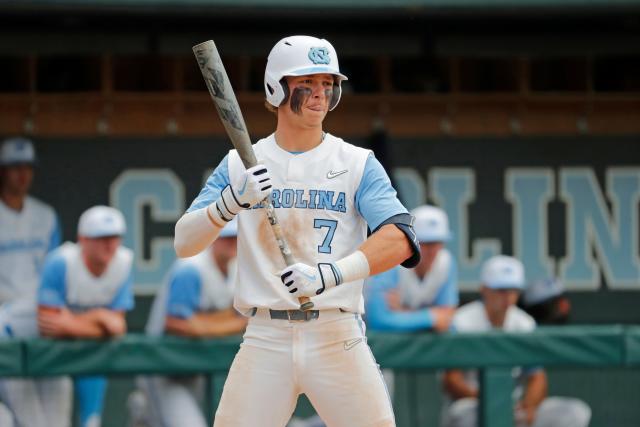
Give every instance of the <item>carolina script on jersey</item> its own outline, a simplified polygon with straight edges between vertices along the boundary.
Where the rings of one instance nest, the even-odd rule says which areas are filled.
[[[308,190],[296,189],[273,189],[271,197],[274,208],[289,208],[308,209],[329,210],[339,212],[346,213],[346,197],[345,192],[338,192],[337,195],[335,191],[310,189]],[[262,208],[262,205],[257,205],[253,208]]]

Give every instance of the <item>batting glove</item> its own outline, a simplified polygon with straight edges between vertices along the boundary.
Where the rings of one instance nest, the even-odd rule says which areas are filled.
[[[227,222],[232,220],[242,209],[248,209],[259,203],[270,196],[272,187],[270,175],[266,167],[260,164],[248,169],[231,184],[226,186],[221,192],[221,196],[216,202],[219,217]]]
[[[310,297],[318,295],[322,293],[327,289],[334,287],[338,284],[337,274],[333,265],[329,263],[320,263],[316,268],[302,263],[296,263],[284,269],[281,273],[281,281],[287,288],[288,292],[297,297]]]

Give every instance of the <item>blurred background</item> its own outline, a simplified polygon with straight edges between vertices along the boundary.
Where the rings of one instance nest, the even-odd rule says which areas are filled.
[[[480,265],[492,255],[506,252],[523,260],[529,279],[554,276],[563,281],[570,306],[572,324],[632,324],[640,322],[640,205],[640,0],[306,0],[0,0],[0,136],[26,135],[35,142],[39,160],[32,194],[55,207],[62,223],[64,240],[74,240],[78,215],[92,204],[109,204],[123,211],[129,226],[124,244],[135,251],[136,309],[129,316],[130,331],[140,331],[146,322],[150,301],[175,257],[172,244],[174,224],[197,194],[204,180],[230,147],[191,51],[191,46],[211,38],[217,43],[254,141],[274,131],[275,117],[264,109],[263,76],[266,57],[275,42],[286,35],[308,34],[330,39],[339,54],[341,71],[348,76],[341,105],[327,117],[325,130],[356,144],[373,148],[393,178],[402,200],[409,209],[430,201],[447,211],[454,237],[447,245],[458,261],[462,303],[477,296]],[[593,407],[593,426],[636,426],[640,417],[637,370],[584,371],[567,369],[549,371],[551,393],[580,396]],[[399,375],[395,385],[399,426],[435,425],[439,406],[431,396],[438,387],[433,371]],[[111,381],[104,426],[124,425],[123,404],[132,385],[129,378]]]

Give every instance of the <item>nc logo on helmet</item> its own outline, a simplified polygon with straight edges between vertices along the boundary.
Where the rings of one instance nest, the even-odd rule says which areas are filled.
[[[331,60],[330,57],[329,50],[325,47],[311,47],[308,54],[309,59],[315,64],[329,64]]]

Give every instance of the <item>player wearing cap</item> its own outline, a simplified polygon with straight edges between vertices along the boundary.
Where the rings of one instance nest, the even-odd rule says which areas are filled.
[[[125,312],[133,308],[132,281],[132,268],[133,254],[131,250],[121,246],[121,236],[125,233],[126,227],[123,215],[116,209],[104,206],[95,206],[84,212],[78,221],[78,243],[67,242],[50,254],[45,263],[38,298],[38,324],[42,335],[55,338],[99,338],[120,336],[126,332]],[[82,427],[99,427],[103,400],[106,387],[106,377],[75,377],[75,391]]]
[[[397,331],[432,330],[439,332],[448,330],[454,312],[459,302],[457,283],[457,270],[455,260],[449,251],[444,248],[444,243],[451,238],[446,214],[442,209],[424,204],[410,212],[415,216],[414,228],[420,245],[422,256],[419,264],[413,269],[396,268],[369,278],[366,290],[366,315],[367,325],[374,330]]]
[[[411,226],[412,218],[398,200],[385,171],[370,151],[359,148],[323,131],[322,123],[327,113],[338,105],[341,94],[341,82],[347,78],[340,72],[335,49],[328,41],[308,36],[291,36],[278,41],[269,55],[265,72],[265,92],[268,108],[277,115],[276,132],[253,145],[259,165],[246,171],[236,151],[231,150],[214,171],[206,185],[176,226],[175,246],[179,257],[192,256],[206,248],[228,221],[238,215],[238,253],[239,265],[233,305],[250,318],[241,348],[232,365],[215,418],[215,427],[279,427],[285,425],[294,410],[298,395],[304,393],[327,424],[336,427],[395,426],[392,408],[378,368],[366,342],[361,315],[364,309],[362,287],[364,279],[401,263],[412,268],[419,259],[419,249]],[[260,203],[266,196],[271,198],[297,264],[287,267],[281,257],[268,221]],[[298,297],[309,296],[315,305],[313,310],[301,311]],[[367,239],[367,226],[374,232]]]
[[[484,263],[481,274],[482,286],[481,290],[482,300],[469,303],[458,309],[454,315],[453,324],[455,331],[468,333],[473,332],[483,332],[496,329],[512,332],[531,332],[536,328],[535,320],[515,305],[525,282],[524,268],[520,261],[511,257],[500,255],[491,258]],[[515,414],[516,426],[521,427],[529,426],[538,427],[587,427],[591,416],[590,408],[582,401],[572,398],[547,397],[547,380],[544,370],[540,368],[520,369],[517,377],[518,385],[514,393]],[[476,371],[449,370],[444,374],[443,383],[447,396],[443,413],[442,427],[477,427],[478,395],[478,377]]]
[[[177,260],[169,273],[167,281],[158,293],[154,301],[146,330],[148,335],[156,336],[168,334],[190,337],[215,337],[241,333],[245,329],[247,320],[232,308],[233,284],[236,274],[237,220],[227,224],[210,248],[193,257]],[[198,405],[204,394],[202,377],[141,377],[138,382],[146,397],[150,427],[206,427],[207,423]]]
[[[50,206],[28,195],[33,181],[36,155],[32,142],[24,137],[7,138],[0,147],[0,336],[13,337],[32,337],[38,335],[35,312],[36,308],[36,297],[42,266],[46,255],[60,244],[61,234],[57,216]],[[10,413],[10,419],[0,419],[0,426],[11,425],[36,427],[45,426],[56,426],[54,419],[65,418],[59,415],[71,408],[64,408],[53,391],[66,386],[64,381],[48,379],[37,380],[17,379],[2,379],[0,383],[0,401],[8,407],[0,413]]]

